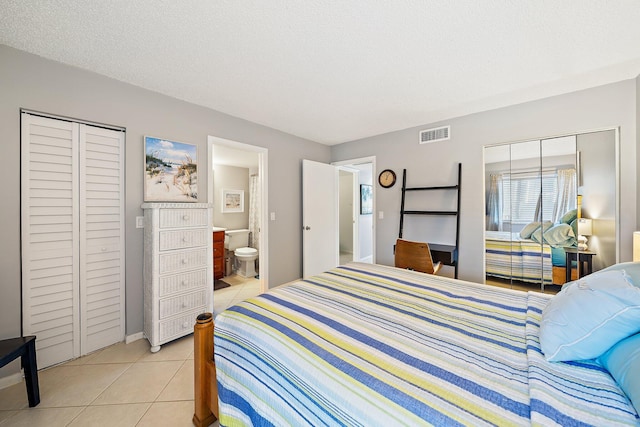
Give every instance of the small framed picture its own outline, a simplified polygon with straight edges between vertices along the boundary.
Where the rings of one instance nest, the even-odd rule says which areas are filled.
[[[372,185],[360,184],[360,214],[365,215],[372,214]]]
[[[244,190],[222,190],[222,213],[239,213],[244,212]]]
[[[197,202],[197,146],[190,144],[166,140],[145,135],[145,164],[144,201],[179,202]]]

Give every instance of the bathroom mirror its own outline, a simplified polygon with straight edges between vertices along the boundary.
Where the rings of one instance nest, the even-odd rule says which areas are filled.
[[[526,141],[492,145],[484,147],[485,193],[485,269],[487,284],[513,288],[557,291],[565,282],[613,264],[617,261],[616,224],[617,189],[616,130],[607,130]]]

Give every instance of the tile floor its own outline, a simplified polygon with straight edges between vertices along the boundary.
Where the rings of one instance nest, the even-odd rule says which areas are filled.
[[[214,316],[225,310],[226,308],[246,299],[259,294],[260,292],[260,281],[254,278],[248,279],[238,275],[226,276],[223,280],[230,284],[230,287],[225,288],[214,291]]]
[[[150,353],[148,340],[143,339],[127,344],[119,343],[78,359],[53,367],[39,371],[41,403],[36,408],[29,408],[24,382],[0,390],[0,426],[29,426],[33,427],[78,426],[122,427],[131,426],[143,427],[148,426],[191,426],[194,407],[193,364],[193,336],[190,335],[164,345],[158,353]],[[259,281],[255,279],[248,280],[233,276],[224,279],[233,286],[214,292],[214,314],[219,313],[229,306],[259,293]]]

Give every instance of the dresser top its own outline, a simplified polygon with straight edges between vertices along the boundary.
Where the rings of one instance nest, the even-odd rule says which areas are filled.
[[[190,203],[168,202],[147,202],[140,205],[144,209],[154,209],[167,208],[172,209],[207,208],[211,208],[213,204],[207,203]]]

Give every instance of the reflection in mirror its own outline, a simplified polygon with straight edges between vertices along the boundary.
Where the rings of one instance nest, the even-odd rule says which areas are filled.
[[[486,222],[485,226],[486,282],[493,285],[531,289],[557,291],[562,284],[610,265],[616,262],[616,193],[615,130],[589,133],[485,147]]]
[[[577,149],[580,154],[581,164],[581,182],[579,182],[578,193],[581,200],[581,217],[590,223],[590,227],[583,227],[591,234],[585,235],[588,251],[593,253],[593,272],[617,263],[617,248],[616,229],[617,183],[615,152],[616,154],[616,136],[614,130],[603,131],[581,134],[577,136]]]
[[[578,201],[577,194],[578,169],[577,164],[576,135],[545,139],[541,141],[542,158],[541,158],[542,168],[548,178],[546,192],[543,188],[543,202],[546,221],[551,224],[551,228],[543,235],[542,242],[545,252],[550,253],[550,258],[545,265],[544,274],[545,284],[551,284],[560,285],[566,282],[566,251],[576,249],[578,241]],[[572,267],[571,280],[577,279],[576,267]]]

